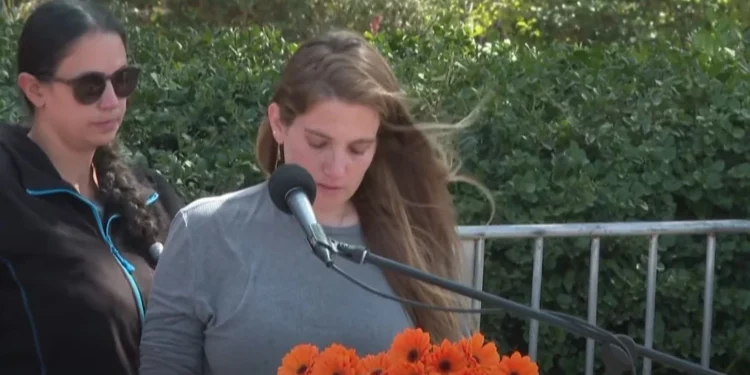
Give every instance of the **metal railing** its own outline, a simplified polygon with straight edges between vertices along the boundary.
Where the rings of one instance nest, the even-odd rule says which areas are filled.
[[[464,249],[472,260],[468,267],[470,279],[466,281],[476,288],[482,289],[484,252],[486,239],[534,239],[533,250],[532,288],[530,306],[539,310],[541,301],[542,267],[545,238],[584,237],[591,237],[587,321],[596,325],[598,297],[598,285],[600,250],[600,238],[619,236],[650,236],[648,255],[645,330],[643,345],[647,348],[653,348],[654,333],[656,281],[658,257],[659,235],[703,235],[707,236],[706,251],[706,263],[704,287],[703,322],[701,344],[701,366],[708,368],[710,361],[714,291],[714,273],[716,250],[716,233],[743,233],[750,234],[750,220],[718,220],[712,221],[627,222],[517,225],[481,226],[459,226],[458,231],[464,243]],[[529,354],[532,359],[537,360],[539,332],[539,322],[531,319],[529,334]],[[585,375],[593,375],[594,365],[594,341],[587,338]],[[644,358],[642,374],[651,375],[651,361]],[[472,307],[477,309],[481,305],[478,301],[472,301]]]

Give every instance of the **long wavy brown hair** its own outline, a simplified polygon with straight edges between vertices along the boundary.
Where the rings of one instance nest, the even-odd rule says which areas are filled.
[[[474,181],[457,174],[452,166],[457,159],[438,141],[467,122],[451,125],[417,125],[411,115],[397,78],[382,55],[363,37],[347,31],[333,31],[303,43],[293,55],[282,72],[272,100],[279,105],[282,123],[288,124],[321,100],[334,99],[370,106],[380,114],[381,124],[374,159],[352,200],[358,215],[367,246],[375,253],[449,279],[458,280],[462,269],[462,245],[456,231],[456,215],[447,183],[454,180]],[[416,325],[428,332],[435,341],[458,338],[467,328],[454,313],[405,306]],[[454,307],[461,305],[460,299],[442,290],[387,271],[386,276],[395,293],[400,297],[441,306]],[[283,155],[277,155],[278,145],[273,137],[267,117],[260,126],[256,147],[257,162],[266,174],[273,173],[279,159],[283,164]]]

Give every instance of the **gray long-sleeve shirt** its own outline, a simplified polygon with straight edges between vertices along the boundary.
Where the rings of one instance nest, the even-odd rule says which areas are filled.
[[[312,252],[296,219],[278,211],[269,198],[266,182],[234,193],[197,200],[181,210],[173,222],[157,269],[147,310],[141,346],[141,375],[190,374],[234,375],[239,374],[275,375],[285,353],[297,344],[312,343],[322,348],[336,342],[356,349],[360,355],[387,350],[394,336],[413,324],[399,303],[376,296],[353,284],[325,266]],[[357,265],[343,259],[335,259],[337,265],[355,277],[380,291],[393,294],[380,269],[370,265]],[[324,228],[330,238],[354,244],[363,244],[360,227]]]

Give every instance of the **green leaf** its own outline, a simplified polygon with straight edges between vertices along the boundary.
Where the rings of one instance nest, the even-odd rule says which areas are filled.
[[[750,163],[742,163],[735,166],[730,169],[727,173],[730,177],[741,179],[745,179],[750,178]]]

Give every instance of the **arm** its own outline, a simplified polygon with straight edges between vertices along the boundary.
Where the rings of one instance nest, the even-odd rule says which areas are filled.
[[[5,152],[2,144],[0,144],[0,190],[0,374],[13,372],[26,373],[39,373],[44,371],[44,359],[36,332],[36,324],[27,292],[24,286],[24,275],[18,275],[24,264],[23,257],[19,258],[19,253],[23,256],[23,246],[19,245],[18,240],[23,234],[28,221],[19,219],[21,216],[18,207],[20,200],[18,195],[21,190],[18,172]]]
[[[201,308],[202,299],[196,292],[198,283],[196,270],[199,260],[195,257],[186,218],[184,212],[178,212],[171,226],[164,250],[154,276],[154,280],[147,308],[141,344],[141,360],[140,375],[156,374],[163,375],[172,374],[186,375],[203,373],[203,346],[205,324],[200,312],[205,310]]]

